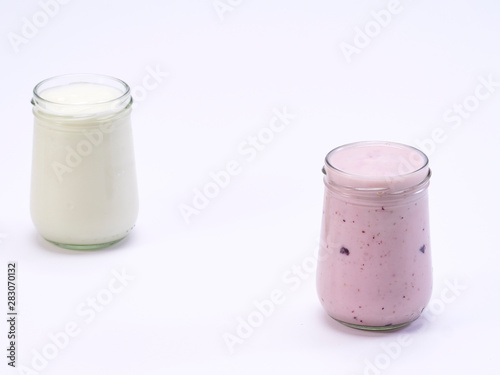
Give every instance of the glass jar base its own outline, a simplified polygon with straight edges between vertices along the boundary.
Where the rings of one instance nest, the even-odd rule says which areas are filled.
[[[119,239],[104,243],[96,244],[86,244],[82,245],[76,244],[66,244],[53,241],[50,240],[45,238],[47,241],[59,247],[72,250],[89,251],[102,249],[110,246],[119,242],[123,240],[126,236]]]
[[[411,324],[414,320],[404,323],[394,325],[376,326],[372,326],[353,324],[349,323],[333,318],[331,318],[342,324],[351,328],[368,331],[391,331],[403,328]]]

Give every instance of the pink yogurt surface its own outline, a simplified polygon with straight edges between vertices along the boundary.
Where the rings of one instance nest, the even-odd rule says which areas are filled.
[[[317,273],[317,289],[322,305],[330,316],[345,323],[362,326],[389,327],[411,322],[419,316],[430,299],[432,284],[427,190],[400,193],[396,196],[389,194],[410,189],[424,180],[429,173],[425,155],[408,146],[384,142],[372,143],[364,142],[341,147],[331,152],[327,157],[325,182],[326,188],[319,259]],[[332,184],[373,190],[366,199],[344,195],[345,189],[329,188]]]

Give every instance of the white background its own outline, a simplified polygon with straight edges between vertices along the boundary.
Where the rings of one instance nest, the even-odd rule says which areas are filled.
[[[212,0],[185,1],[123,1],[71,0],[44,18],[38,1],[3,1],[0,7],[0,146],[1,154],[0,237],[1,373],[79,374],[423,374],[499,374],[498,351],[499,323],[498,163],[500,159],[500,86],[492,86],[488,98],[472,99],[481,77],[500,83],[500,4],[495,1],[401,1],[390,21],[369,43],[347,59],[340,47],[342,43],[354,44],[356,28],[373,27],[373,13],[387,8],[388,1],[223,0],[231,8],[219,16]],[[344,143],[372,139],[397,141],[421,147],[431,158],[430,202],[435,286],[432,305],[426,316],[402,331],[390,333],[369,333],[346,328],[328,318],[318,302],[310,261],[318,245],[323,193],[321,168],[327,151]],[[81,252],[58,249],[39,238],[30,220],[29,206],[32,133],[31,92],[36,83],[51,76],[74,72],[104,73],[124,79],[137,95],[133,119],[141,208],[136,228],[125,242],[103,251]],[[53,355],[41,371],[17,371],[7,366],[7,261],[18,263],[18,318],[17,365],[32,369],[36,352]],[[179,204],[191,204],[194,189],[201,189],[232,159],[239,163],[242,171],[188,224],[179,213]],[[268,299],[275,289],[284,293],[284,300],[231,354],[222,336],[236,333],[239,318],[246,319],[256,308],[253,302]],[[268,126],[275,110],[285,108],[296,117],[249,162],[238,150],[242,142]],[[79,309],[107,287],[114,270],[134,277],[89,323]],[[53,354],[50,335],[63,331],[70,321],[78,326],[78,334]],[[22,38],[23,25],[35,17],[40,26],[38,32],[17,46],[10,41],[13,32]],[[445,113],[466,101],[469,111],[455,123],[444,121]],[[153,90],[145,91],[139,87],[153,69],[162,72]],[[285,279],[299,266],[305,280],[293,285]],[[440,143],[421,143],[433,135]]]

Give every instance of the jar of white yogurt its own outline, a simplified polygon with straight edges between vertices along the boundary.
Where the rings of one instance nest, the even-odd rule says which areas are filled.
[[[130,115],[132,102],[129,86],[121,80],[107,76],[88,74],[74,74],[54,77],[41,82],[35,87],[32,102],[33,106],[34,122],[31,200],[31,215],[35,226],[43,238],[63,248],[88,250],[106,247],[123,239],[134,226],[138,212],[138,196]]]

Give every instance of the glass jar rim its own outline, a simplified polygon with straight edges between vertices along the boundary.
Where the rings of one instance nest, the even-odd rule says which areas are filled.
[[[133,101],[130,91],[130,87],[126,83],[120,79],[102,74],[84,73],[77,73],[73,74],[67,74],[51,77],[44,80],[37,84],[33,90],[33,96],[31,102],[35,116],[46,116],[77,119],[87,119],[95,117],[112,117],[131,106]],[[117,90],[116,95],[111,95],[111,99],[107,98],[104,100],[89,100],[81,102],[69,103],[55,101],[44,97],[43,92],[52,88],[69,87],[74,84],[92,84]]]
[[[111,76],[91,73],[72,73],[68,74],[53,76],[40,81],[33,89],[33,97],[32,104],[35,105],[39,102],[49,103],[53,105],[64,106],[97,105],[109,103],[116,101],[119,101],[130,95],[130,86],[122,80]],[[52,83],[56,83],[59,81],[64,81],[57,84],[51,85],[48,87],[44,87],[44,89],[69,85],[69,84],[82,83],[93,83],[107,86],[119,89],[121,87],[121,95],[115,98],[103,101],[98,101],[87,103],[61,103],[52,101],[43,97],[41,89],[45,85]],[[114,82],[114,85],[109,84]]]
[[[325,175],[325,181],[338,186],[355,190],[357,191],[400,192],[419,185],[430,178],[429,160],[425,153],[412,146],[397,142],[383,141],[360,141],[342,145],[335,148],[328,153],[325,158],[325,167],[322,168]],[[419,165],[415,166],[415,163],[410,158],[401,160],[401,164],[408,170],[404,173],[396,173],[388,175],[367,175],[355,173],[343,170],[332,163],[331,159],[332,155],[349,148],[367,147],[368,146],[378,146],[404,149],[408,151],[408,155],[416,155],[420,158]],[[412,166],[409,169],[408,165]]]

